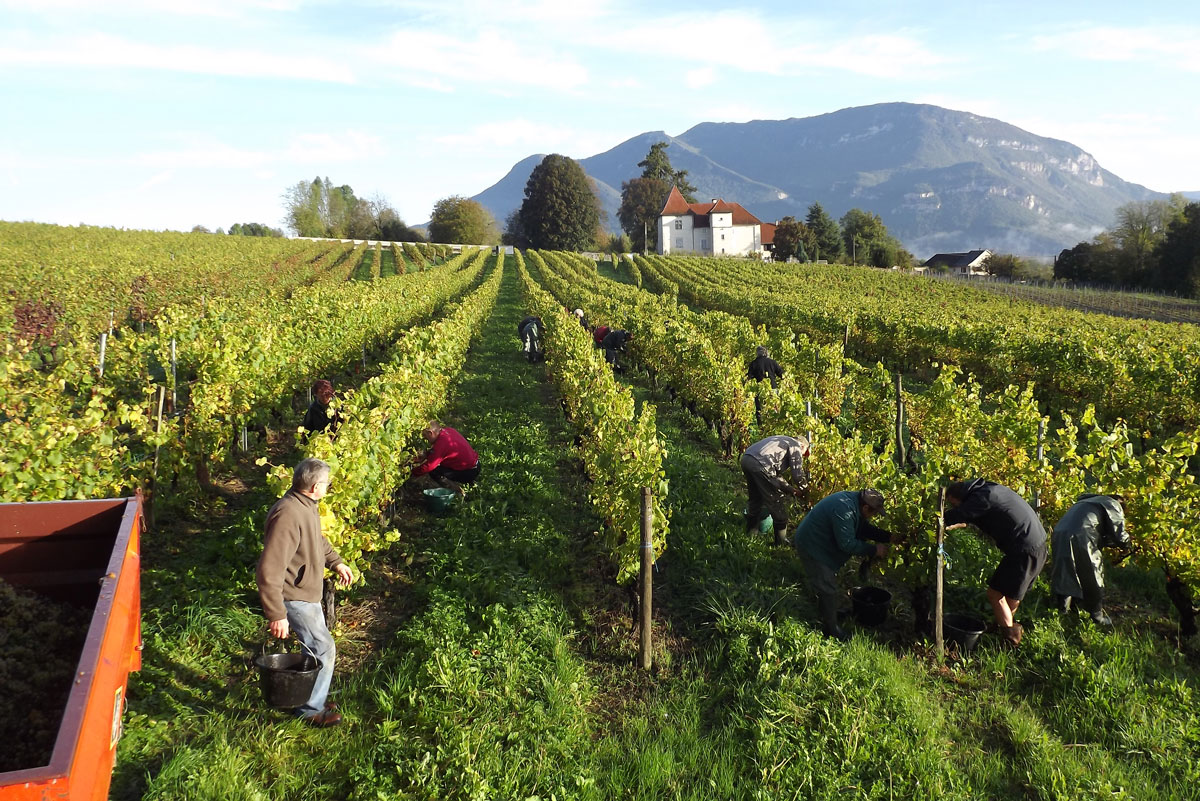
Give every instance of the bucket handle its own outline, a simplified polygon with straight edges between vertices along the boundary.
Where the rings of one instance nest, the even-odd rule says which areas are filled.
[[[286,644],[294,635],[296,640],[304,650],[306,650],[313,659],[319,662],[319,659],[309,646],[308,646],[297,636],[295,636],[294,633],[288,638],[281,639]],[[268,633],[260,649],[260,655],[265,655],[267,645],[273,637]]]

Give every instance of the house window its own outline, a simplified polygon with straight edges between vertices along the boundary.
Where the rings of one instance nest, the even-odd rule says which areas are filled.
[[[701,243],[701,248],[707,250],[709,246],[708,241],[702,238]]]
[[[682,220],[677,220],[674,222],[675,230],[682,230],[683,226],[682,224]]]
[[[677,237],[675,241],[675,244],[676,248],[682,248],[683,246],[683,238],[681,237]]]
[[[722,241],[726,240],[725,239],[725,234],[723,233],[722,232],[721,237]]]

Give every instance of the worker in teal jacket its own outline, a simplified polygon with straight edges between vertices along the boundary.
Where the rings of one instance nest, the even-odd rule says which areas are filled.
[[[821,499],[802,520],[795,531],[794,542],[811,584],[816,593],[823,631],[826,635],[844,641],[849,637],[839,625],[837,613],[838,589],[836,573],[854,555],[883,557],[886,553],[892,534],[867,522],[883,511],[884,499],[881,493],[873,489],[860,490],[838,492]]]

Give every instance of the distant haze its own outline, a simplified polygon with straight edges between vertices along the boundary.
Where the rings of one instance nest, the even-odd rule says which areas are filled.
[[[638,166],[654,141],[668,141],[668,155],[676,169],[687,169],[699,200],[721,197],[741,204],[763,221],[773,222],[788,214],[801,219],[815,200],[836,218],[855,206],[879,214],[890,231],[921,259],[940,252],[982,249],[1046,258],[1111,226],[1115,209],[1125,203],[1165,196],[1105,171],[1091,155],[1069,142],[1042,137],[996,119],[929,105],[889,103],[847,109],[812,117],[732,123],[702,123],[675,137],[658,131],[640,134],[603,153],[579,160],[596,184],[608,217],[608,229],[616,231],[621,182],[639,176]],[[502,180],[474,196],[501,221],[522,202],[525,182],[542,154],[520,160]]]

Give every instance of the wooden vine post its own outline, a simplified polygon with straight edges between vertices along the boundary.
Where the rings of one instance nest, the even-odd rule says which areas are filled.
[[[1044,448],[1045,430],[1045,419],[1039,419],[1037,439],[1037,461],[1040,468],[1045,462]],[[1035,510],[1040,510],[1041,506],[1041,496],[1040,489],[1035,489],[1033,496],[1034,501],[1033,506]]]
[[[152,470],[151,485],[151,502],[145,506],[152,526],[154,521],[154,502],[157,498],[158,480],[158,471],[160,458],[161,442],[156,441]],[[159,440],[163,426],[163,418],[166,393],[166,386],[159,386],[155,432],[157,441]]]
[[[813,414],[812,409],[812,401],[808,400],[806,403],[806,415],[808,418],[812,418]],[[811,446],[813,439],[813,432],[810,426],[807,430],[807,440],[810,446]],[[807,422],[811,425],[811,419]]]
[[[652,667],[652,577],[654,555],[653,550],[653,503],[650,488],[643,486],[641,496],[641,531],[642,539],[641,546],[640,595],[640,627],[639,650],[640,666],[646,670]]]
[[[943,590],[944,578],[944,548],[945,528],[944,517],[946,493],[946,488],[942,486],[939,490],[937,526],[936,547],[934,628],[935,648],[939,663],[944,659],[943,607],[944,594]]]
[[[105,362],[108,333],[103,332],[100,334],[99,345],[98,377],[103,379]]]
[[[906,460],[905,446],[903,440],[903,429],[904,407],[902,393],[902,375],[898,372],[896,376],[895,384],[896,406],[895,437],[897,466],[902,469]]]

